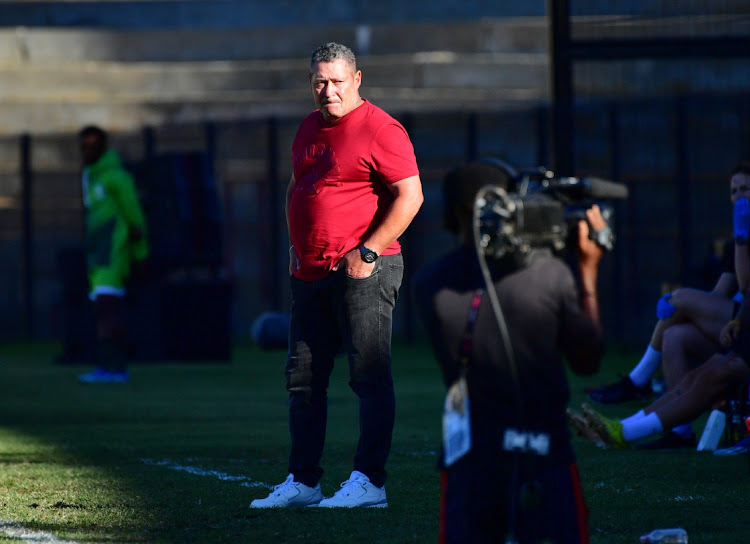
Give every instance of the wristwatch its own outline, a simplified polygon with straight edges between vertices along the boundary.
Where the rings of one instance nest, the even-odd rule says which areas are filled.
[[[363,261],[367,263],[371,263],[375,262],[378,258],[378,254],[374,251],[362,245],[359,249],[360,249],[360,254]]]

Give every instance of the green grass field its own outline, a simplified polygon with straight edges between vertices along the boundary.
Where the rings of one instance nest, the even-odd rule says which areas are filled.
[[[269,492],[262,484],[277,484],[285,478],[288,441],[282,352],[263,352],[249,346],[237,347],[232,363],[138,364],[132,367],[133,381],[126,385],[79,385],[75,378],[86,367],[53,365],[56,345],[0,345],[0,543],[21,542],[20,527],[46,537],[35,542],[120,543],[436,543],[438,524],[439,478],[435,467],[440,434],[440,414],[443,392],[436,365],[425,347],[395,346],[394,371],[397,388],[397,418],[393,449],[389,462],[388,509],[338,510],[251,510],[250,501]],[[593,544],[637,543],[639,535],[659,527],[681,526],[687,529],[692,543],[742,543],[749,542],[748,457],[720,457],[698,452],[670,453],[600,450],[579,438],[574,439],[588,505]],[[356,399],[347,386],[346,366],[341,360],[332,380],[323,494],[331,495],[349,474],[357,435]],[[574,406],[585,400],[583,386],[608,381],[631,365],[636,354],[609,354],[598,376],[584,379],[570,378]],[[626,415],[642,404],[604,408],[606,414]]]

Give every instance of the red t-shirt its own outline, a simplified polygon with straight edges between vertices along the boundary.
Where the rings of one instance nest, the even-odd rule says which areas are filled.
[[[349,251],[359,246],[372,229],[376,228],[394,199],[387,185],[419,174],[412,144],[403,126],[384,111],[366,101],[338,121],[326,122],[318,110],[305,117],[292,145],[295,186],[291,197],[289,215],[291,240],[301,260],[301,267],[294,275],[301,280],[312,281],[325,277],[333,266]],[[400,252],[400,244],[396,241],[381,253],[391,255]]]

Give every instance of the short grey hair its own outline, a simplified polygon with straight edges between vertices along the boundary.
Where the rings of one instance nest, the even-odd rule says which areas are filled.
[[[352,66],[354,72],[357,70],[356,59],[355,55],[351,49],[341,44],[334,42],[328,42],[317,47],[312,53],[310,66],[311,70],[311,74],[315,64],[321,62],[332,62],[338,59],[343,59]]]

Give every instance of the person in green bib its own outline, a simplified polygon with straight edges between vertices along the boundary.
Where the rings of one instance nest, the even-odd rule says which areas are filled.
[[[99,127],[87,126],[78,133],[83,165],[82,190],[86,221],[86,250],[90,298],[94,303],[97,345],[96,354],[97,369],[79,376],[82,383],[123,383],[129,381],[127,366],[127,329],[124,311],[124,299],[128,281],[134,269],[139,268],[145,263],[149,253],[144,213],[139,202],[133,177],[123,168],[119,153],[108,148],[107,133]]]

